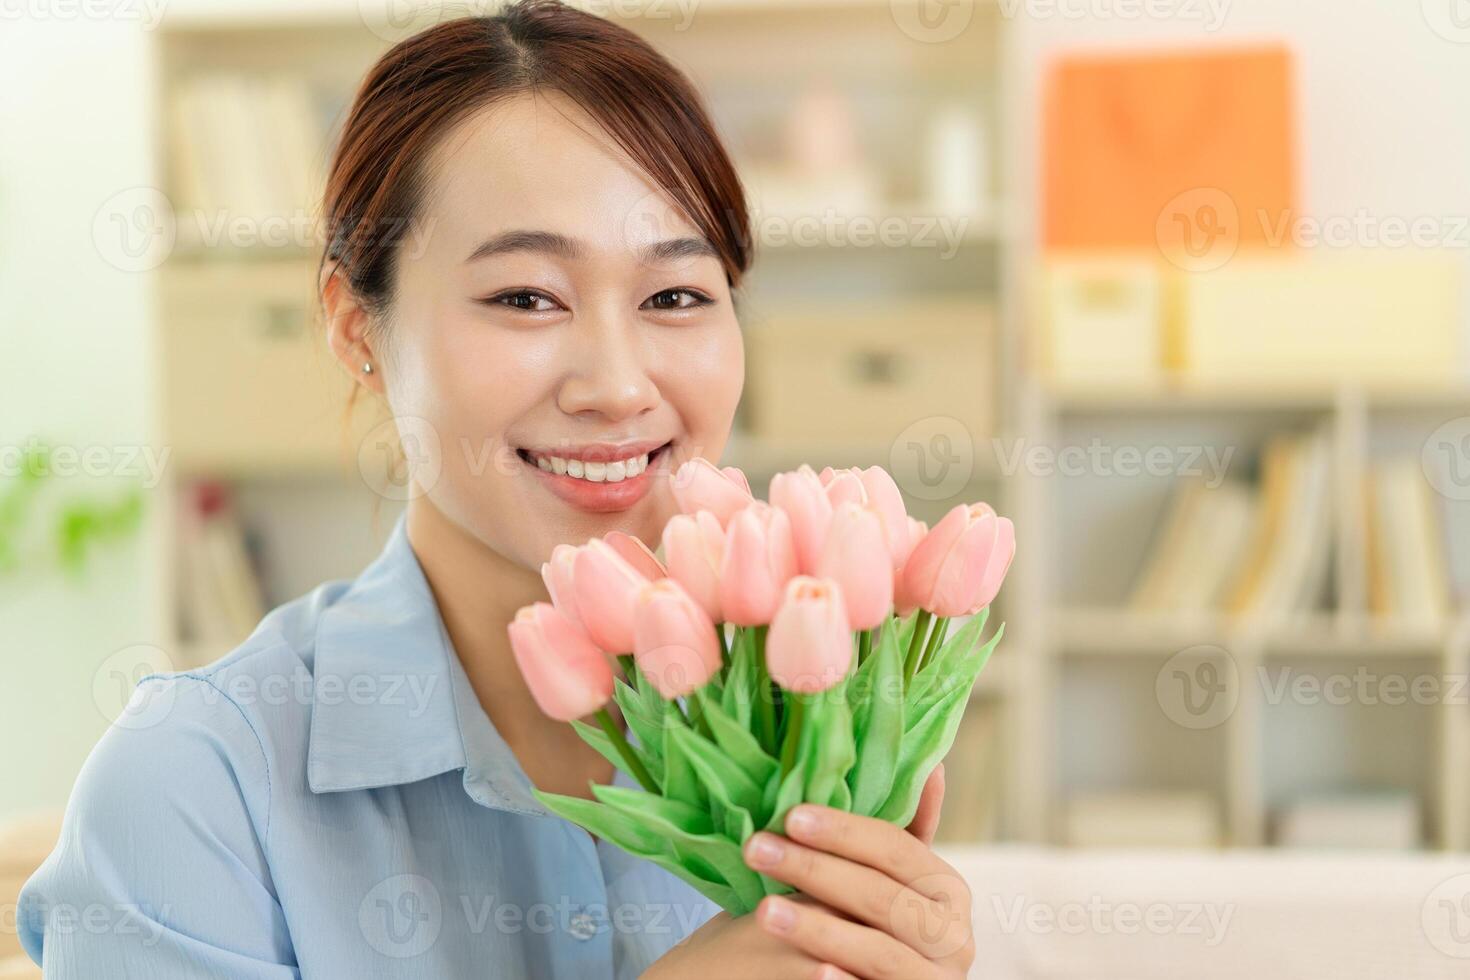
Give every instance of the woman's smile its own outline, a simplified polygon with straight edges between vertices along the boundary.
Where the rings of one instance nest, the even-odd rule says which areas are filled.
[[[539,449],[517,449],[517,456],[534,472],[540,484],[563,501],[585,511],[601,513],[628,509],[642,500],[653,486],[653,480],[665,470],[661,465],[672,446],[672,440],[661,442],[645,441],[618,445],[602,443]]]

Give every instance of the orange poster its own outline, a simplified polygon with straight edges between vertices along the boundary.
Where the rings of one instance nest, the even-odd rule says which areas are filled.
[[[1295,133],[1291,94],[1291,57],[1284,47],[1140,55],[1071,57],[1059,63],[1048,78],[1044,110],[1042,160],[1043,241],[1049,249],[1153,247],[1160,223],[1174,207],[1192,210],[1196,201],[1212,202],[1211,219],[1235,224],[1241,246],[1265,245],[1295,204]]]

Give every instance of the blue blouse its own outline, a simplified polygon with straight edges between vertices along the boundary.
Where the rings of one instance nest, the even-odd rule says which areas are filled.
[[[137,685],[127,710],[94,747],[73,789],[57,847],[21,892],[17,913],[20,941],[49,978],[145,977],[280,980],[287,978],[633,978],[720,908],[668,872],[601,841],[544,808],[530,792],[531,782],[479,703],[451,646],[401,515],[381,555],[353,582],[333,581],[271,611],[241,647],[201,670],[149,675]],[[636,785],[619,771],[615,784]]]

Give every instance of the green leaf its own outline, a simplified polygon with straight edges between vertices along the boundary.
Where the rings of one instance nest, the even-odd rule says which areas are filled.
[[[713,832],[708,812],[627,788],[594,785],[592,791],[599,800],[637,820],[667,840],[673,851],[687,865],[698,869],[707,877],[717,877],[732,888],[746,906],[753,908],[765,894],[758,874],[745,863],[740,846],[725,836]]]
[[[665,797],[697,807],[706,807],[708,796],[686,752],[681,749],[675,733],[689,731],[686,727],[671,714],[662,732],[664,765],[661,783]]]
[[[906,707],[908,714],[905,721],[906,730],[910,730],[920,723],[935,704],[943,702],[952,692],[958,689],[971,692],[977,679],[1004,633],[1004,623],[991,638],[977,650],[967,652],[950,662],[948,674],[938,681],[931,683],[918,701],[910,700]]]
[[[578,719],[572,719],[571,724],[584,741],[590,745],[618,769],[633,778],[637,778],[631,770],[619,751],[607,734],[600,728],[586,723]],[[657,781],[661,766],[655,766],[644,748],[640,745],[630,741],[630,746],[634,754]]]
[[[641,821],[602,803],[571,796],[546,792],[533,788],[533,794],[554,813],[635,856],[643,858],[667,870],[734,915],[736,909],[749,910],[740,895],[727,884],[702,876],[676,857],[664,838],[643,825]]]
[[[798,749],[807,761],[807,774],[803,797],[807,802],[847,809],[851,796],[846,780],[856,758],[856,749],[853,741],[851,712],[846,700],[845,684],[841,684],[812,696],[807,696]]]
[[[669,728],[671,743],[677,750],[677,754],[688,761],[690,768],[695,772],[703,790],[727,807],[744,809],[753,815],[758,811],[762,796],[761,787],[755,782],[732,760],[723,754],[718,747],[702,736],[686,727],[680,726]]]
[[[731,650],[731,662],[726,676],[721,699],[722,709],[742,727],[750,731],[756,679],[754,640],[754,629],[746,627],[737,628]]]
[[[904,827],[912,820],[925,782],[931,772],[949,750],[969,699],[969,688],[959,687],[927,712],[924,719],[904,735],[893,787],[888,798],[874,816]]]
[[[619,677],[614,679],[614,698],[637,746],[643,750],[645,762],[657,779],[664,768],[663,731],[667,714],[667,705],[662,702],[654,709],[647,708],[638,692]],[[659,785],[663,785],[662,777]]]
[[[902,685],[903,653],[895,630],[885,630],[876,648],[871,651],[864,668],[871,667],[867,696],[863,706],[865,720],[860,729],[855,728],[855,763],[847,778],[851,792],[851,811],[866,816],[874,814],[887,798],[891,790],[905,724],[905,702]]]
[[[763,750],[753,733],[725,712],[719,699],[706,693],[705,689],[699,689],[695,693],[705,713],[704,718],[709,725],[717,745],[758,785],[764,785],[771,773],[778,765],[778,761]]]
[[[989,611],[988,605],[974,616],[970,617],[960,629],[945,639],[928,663],[909,680],[908,699],[911,705],[922,699],[928,689],[937,679],[946,677],[953,668],[953,663],[972,648],[982,633]]]

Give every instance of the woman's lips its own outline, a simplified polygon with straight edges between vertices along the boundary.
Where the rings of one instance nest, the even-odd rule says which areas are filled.
[[[541,469],[536,462],[524,454],[519,455],[522,461],[548,490],[567,503],[589,512],[613,512],[631,508],[652,489],[654,479],[660,474],[662,460],[672,444],[666,444],[650,454],[648,466],[638,475],[615,482],[595,482],[582,478]]]

